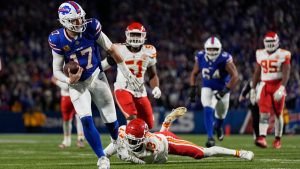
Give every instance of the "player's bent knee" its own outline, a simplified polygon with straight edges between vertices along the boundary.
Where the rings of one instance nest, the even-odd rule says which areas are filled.
[[[261,113],[260,116],[260,123],[268,124],[269,122],[270,114],[268,113]]]

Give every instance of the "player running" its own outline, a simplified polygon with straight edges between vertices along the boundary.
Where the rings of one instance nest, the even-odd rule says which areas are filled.
[[[253,81],[252,92],[255,93],[255,89],[259,81],[262,81],[259,85],[258,90],[256,96],[257,96],[260,114],[259,130],[260,134],[256,141],[257,145],[263,148],[267,148],[267,143],[265,139],[269,125],[269,121],[271,114],[275,114],[275,139],[273,142],[273,147],[277,149],[281,148],[281,140],[283,129],[283,122],[282,111],[283,111],[286,93],[285,87],[287,84],[290,74],[290,64],[291,54],[289,51],[279,48],[279,38],[276,32],[268,32],[264,38],[264,49],[260,49],[256,51],[256,62],[257,62],[254,74]]]
[[[228,111],[230,98],[230,92],[238,82],[238,73],[236,67],[230,54],[222,50],[222,46],[218,38],[212,36],[206,41],[204,46],[205,50],[198,52],[195,58],[195,63],[190,78],[190,98],[191,102],[195,102],[196,90],[196,79],[197,75],[201,72],[202,78],[201,101],[204,109],[204,120],[208,138],[206,145],[206,147],[211,147],[215,145],[215,140],[213,137],[213,130],[216,130],[218,140],[222,141],[224,137],[224,134],[222,126]],[[213,119],[215,115],[216,120]]]
[[[143,25],[137,22],[133,22],[132,24],[128,25],[125,32],[126,38],[126,43],[116,45],[117,49],[122,53],[126,65],[133,74],[143,83],[145,76],[145,72],[148,76],[152,90],[152,94],[155,99],[159,99],[161,95],[161,92],[159,88],[159,80],[156,69],[156,55],[157,55],[155,47],[151,45],[144,44],[146,37],[146,31]],[[128,86],[128,81],[119,68],[114,86],[114,91],[116,100],[121,110],[128,122],[133,119],[140,118],[144,120],[148,125],[149,129],[152,129],[154,125],[154,120],[152,107],[147,95],[146,89],[144,85],[142,86],[140,90],[134,90],[132,87]],[[102,65],[104,70],[111,66],[107,63],[109,62],[102,61]]]
[[[197,145],[191,142],[182,139],[177,136],[172,132],[168,131],[169,127],[162,127],[160,131],[153,133],[149,132],[147,124],[141,119],[135,119],[130,121],[127,126],[121,126],[119,129],[119,134],[118,143],[122,146],[119,146],[116,150],[111,143],[104,151],[109,158],[113,154],[117,153],[118,158],[122,160],[134,163],[142,164],[161,163],[166,163],[168,159],[168,154],[184,156],[188,156],[195,159],[199,159],[208,157],[216,155],[226,155],[233,156],[244,159],[248,160],[252,160],[254,156],[253,152],[249,151],[241,150],[233,150],[221,147],[216,146],[208,148],[204,148]],[[176,119],[181,116],[186,112],[186,108],[180,107],[174,110],[166,117],[164,122],[162,126],[166,123],[170,124]]]
[[[116,140],[118,136],[117,132],[119,127],[116,115],[115,105],[111,91],[105,75],[100,64],[100,58],[99,45],[113,57],[124,76],[128,81],[128,85],[139,91],[141,84],[139,81],[129,70],[115,46],[110,40],[102,31],[102,27],[99,21],[95,18],[85,19],[85,12],[80,5],[73,1],[68,1],[61,4],[58,10],[59,21],[63,27],[52,32],[49,36],[49,44],[52,50],[53,60],[53,75],[59,80],[68,84],[69,84],[69,90],[72,103],[82,122],[85,137],[91,147],[98,158],[98,163],[99,169],[106,169],[110,168],[109,159],[105,157],[103,150],[99,133],[94,124],[92,117],[91,102],[93,101],[97,107],[104,122],[113,140]],[[69,71],[67,77],[62,71],[64,63],[67,63],[73,60],[79,64],[78,72],[74,74]]]

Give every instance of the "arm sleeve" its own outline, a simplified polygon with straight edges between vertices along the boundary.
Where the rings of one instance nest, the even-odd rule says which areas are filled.
[[[100,35],[96,41],[103,49],[107,51],[107,50],[111,48],[112,44],[112,43],[108,37],[102,32],[101,31]]]
[[[64,90],[68,90],[69,86],[67,83],[62,82],[59,80],[57,80],[56,83],[56,85],[60,87],[60,88]]]
[[[64,59],[62,55],[59,55],[59,54],[52,50],[53,60],[52,67],[53,65],[53,73],[54,77],[56,77],[59,81],[69,84],[69,78],[62,72],[62,68],[64,63]]]

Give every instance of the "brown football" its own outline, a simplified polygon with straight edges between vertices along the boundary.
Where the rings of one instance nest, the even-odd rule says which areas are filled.
[[[79,68],[79,64],[78,63],[74,61],[69,61],[71,62],[66,63],[63,68],[63,71],[65,75],[69,76],[68,71],[69,68],[71,70],[69,71],[73,74],[76,74],[77,73]]]

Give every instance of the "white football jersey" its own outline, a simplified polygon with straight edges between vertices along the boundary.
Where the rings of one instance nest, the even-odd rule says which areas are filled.
[[[284,64],[289,64],[290,62],[291,54],[289,51],[282,49],[278,48],[274,53],[270,54],[264,49],[260,49],[256,51],[256,59],[257,63],[261,66],[261,81],[267,81],[278,80],[282,79],[282,73],[281,66]]]
[[[125,63],[131,72],[136,75],[137,78],[142,82],[144,82],[144,75],[148,67],[155,65],[157,61],[156,60],[156,55],[157,55],[155,47],[151,45],[143,45],[140,51],[136,53],[129,51],[125,44],[116,44],[117,48],[122,55],[124,59]],[[147,96],[147,94],[144,85],[141,91],[134,91],[128,87],[126,79],[118,67],[118,71],[116,81],[114,84],[115,88],[115,90],[122,89],[126,90],[130,92],[136,97],[143,97]]]
[[[153,163],[166,163],[168,158],[168,143],[167,139],[164,135],[160,134],[158,134],[147,132],[145,138],[142,150],[138,152],[135,152],[131,151],[127,146],[126,149],[127,149],[129,154],[138,158],[150,164]],[[119,128],[119,135],[118,139],[124,143],[126,126],[124,125]],[[126,146],[126,143],[121,145]]]

